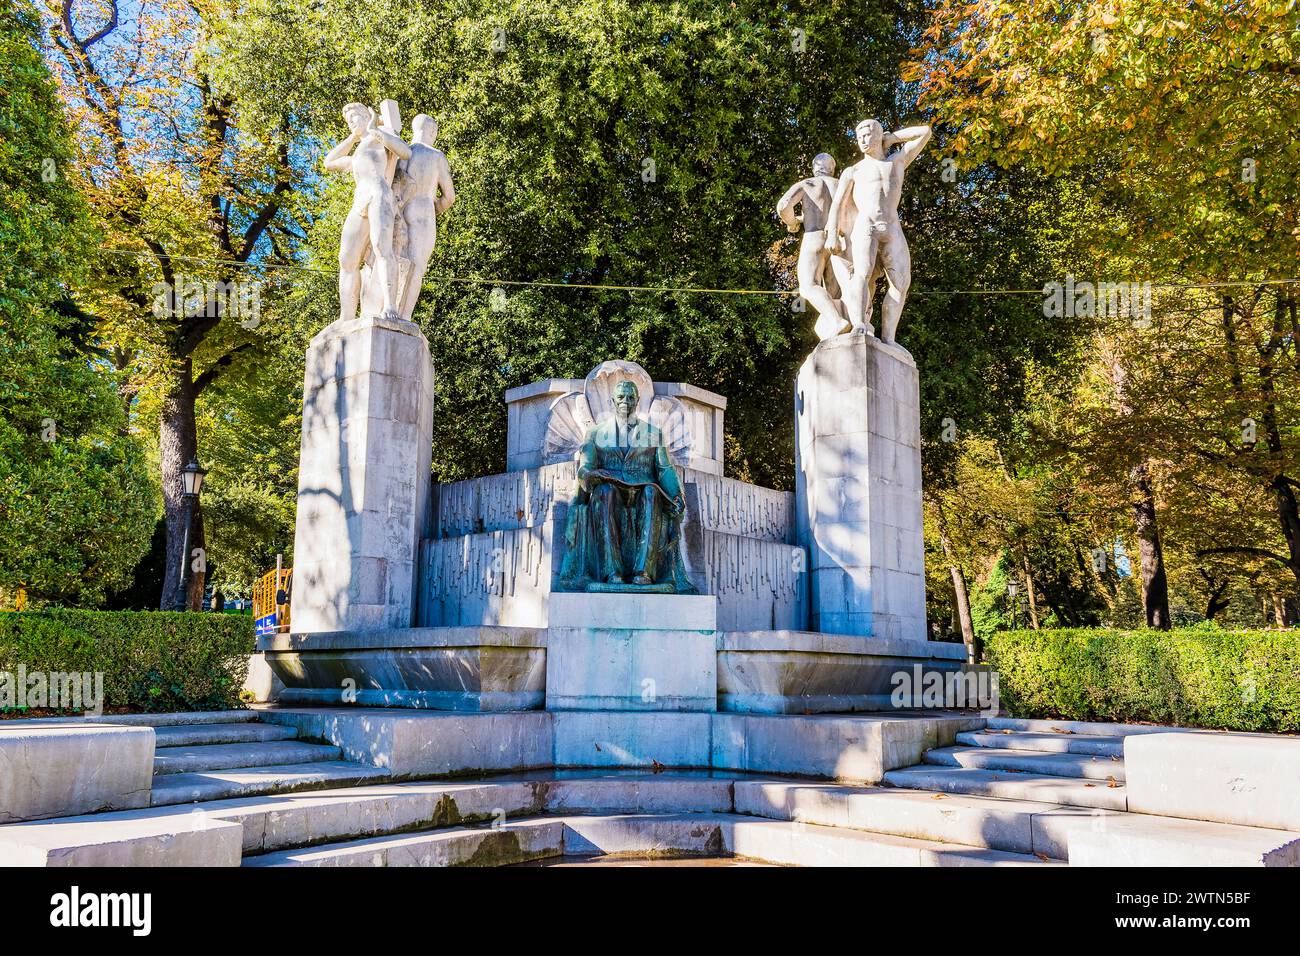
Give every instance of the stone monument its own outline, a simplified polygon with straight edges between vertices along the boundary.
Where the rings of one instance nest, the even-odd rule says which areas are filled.
[[[342,112],[350,132],[325,156],[326,171],[352,175],[354,198],[342,230],[339,253],[340,318],[312,338],[306,362],[292,605],[293,630],[309,632],[357,631],[409,627],[413,619],[420,542],[426,533],[429,510],[433,372],[427,341],[410,317],[436,233],[436,217],[455,199],[444,156],[430,147],[436,131],[429,116],[418,117],[414,143],[403,142],[397,103],[385,99],[378,113],[361,103],[349,103]]]
[[[799,371],[796,388],[796,503],[798,540],[809,552],[810,627],[813,631],[885,639],[925,640],[926,635],[920,459],[919,382],[915,361],[894,340],[910,282],[910,253],[897,215],[905,171],[931,137],[928,125],[886,133],[878,120],[865,120],[855,128],[862,158],[837,181],[829,180],[830,163],[814,163],[814,178],[795,185],[782,199],[777,211],[792,229],[797,223],[788,210],[799,200],[806,234],[800,250],[800,292],[819,312],[816,330],[821,342]],[[875,282],[882,274],[887,282],[880,338],[874,337],[871,320]],[[830,191],[834,197],[825,216],[824,234],[809,235],[822,218],[822,204]]]
[[[799,494],[763,488],[723,474],[725,398],[688,384],[656,382],[634,362],[603,362],[582,379],[547,379],[506,391],[507,472],[434,486],[420,547],[413,626],[304,629],[258,639],[273,671],[285,684],[280,703],[404,707],[464,711],[548,709],[565,718],[556,722],[555,753],[562,762],[708,764],[711,742],[728,753],[743,742],[708,730],[713,711],[800,714],[889,708],[892,675],[919,662],[932,669],[960,667],[964,648],[925,641],[917,610],[905,627],[880,605],[837,608],[831,597],[841,573],[852,583],[910,574],[920,583],[920,550],[909,556],[833,550],[854,514],[835,508],[835,485],[802,482]],[[580,450],[599,422],[618,416],[618,398],[627,421],[652,424],[654,468],[670,462],[684,505],[675,557],[695,593],[663,593],[654,586],[633,581],[609,591],[566,590],[564,568],[571,558],[566,532],[578,522]],[[797,426],[820,439],[801,449],[800,468],[818,477],[809,460],[856,432],[847,418],[837,426],[833,387],[811,397],[826,412]],[[842,335],[825,344],[824,360],[839,357],[865,370],[870,345],[902,358],[902,350],[866,336]],[[901,378],[872,399],[864,389],[850,396],[866,402],[867,430],[884,428]],[[893,512],[867,512],[868,529],[848,543],[888,540],[875,526],[898,522]],[[385,448],[357,468],[384,480],[391,455]],[[336,538],[331,546],[341,568],[362,544]],[[822,361],[813,380],[834,382],[840,365]],[[868,440],[864,461],[874,474],[886,467]],[[814,526],[795,517],[810,499],[817,504]],[[305,486],[299,515],[316,506],[317,493]],[[321,551],[312,547],[301,560],[310,565]],[[873,476],[859,476],[862,489],[875,488]],[[809,587],[816,587],[819,605],[810,606]]]
[[[716,655],[717,597],[696,594],[682,550],[681,530],[686,507],[684,488],[672,457],[691,445],[680,403],[666,396],[654,401],[653,383],[641,367],[629,362],[606,362],[589,373],[583,392],[564,398],[548,424],[546,442],[549,453],[576,460],[576,489],[568,510],[558,591],[589,594],[552,593],[547,642],[547,709],[713,711],[716,707]],[[652,421],[656,404],[660,424]]]
[[[919,394],[916,364],[892,339],[907,288],[908,252],[896,216],[903,169],[929,135],[922,126],[887,136],[870,121],[858,127],[864,158],[837,181],[826,155],[781,199],[779,214],[796,231],[801,224],[800,289],[819,312],[819,345],[799,372],[796,396],[796,491],[766,489],[723,474],[725,398],[687,383],[657,383],[635,362],[604,361],[581,379],[546,379],[506,391],[507,472],[430,487],[433,374],[425,339],[408,319],[441,215],[455,196],[431,119],[417,116],[414,140],[404,144],[396,104],[385,100],[378,113],[354,103],[345,111],[350,133],[329,155],[329,169],[353,174],[357,189],[340,248],[340,318],[314,338],[307,363],[291,634],[264,635],[257,645],[284,687],[280,702],[487,711],[545,709],[553,712],[551,750],[555,766],[747,766],[749,749],[766,747],[765,729],[722,719],[721,712],[801,714],[890,708],[893,676],[918,664],[938,671],[960,668],[965,648],[926,641],[920,485]],[[870,333],[869,279],[880,273],[890,282],[881,337]],[[356,715],[362,738],[369,715]]]

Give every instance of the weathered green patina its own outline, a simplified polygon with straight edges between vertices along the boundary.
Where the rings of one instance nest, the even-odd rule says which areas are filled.
[[[618,383],[614,395],[614,414],[593,425],[587,432],[578,455],[578,488],[569,510],[566,534],[567,549],[561,572],[560,591],[624,591],[646,593],[696,593],[686,573],[680,547],[680,529],[686,506],[681,483],[660,429],[635,415],[640,395],[634,382],[625,380]]]

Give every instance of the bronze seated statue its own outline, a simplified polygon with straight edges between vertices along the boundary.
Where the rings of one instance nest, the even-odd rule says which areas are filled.
[[[571,591],[645,591],[655,593],[696,593],[687,576],[680,546],[680,529],[686,506],[680,480],[658,427],[635,416],[640,393],[633,381],[623,380],[614,391],[614,413],[587,430],[578,455],[578,489],[570,505],[566,531],[567,549],[561,571],[561,589]]]

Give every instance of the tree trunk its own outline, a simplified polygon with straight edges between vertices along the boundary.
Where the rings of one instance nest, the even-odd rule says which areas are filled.
[[[1280,352],[1288,338],[1286,299],[1279,293],[1275,304],[1272,329],[1266,349],[1262,350],[1258,366],[1263,404],[1263,423],[1269,456],[1279,469],[1268,484],[1274,498],[1281,530],[1287,545],[1289,561],[1287,565],[1300,587],[1300,510],[1294,490],[1288,477],[1282,470],[1285,454],[1283,435],[1277,408],[1278,395],[1274,357]]]
[[[973,664],[978,663],[982,652],[973,629],[967,585],[962,569],[953,563],[949,567],[954,590],[962,638],[967,648],[968,663]]]
[[[1167,580],[1156,514],[1156,507],[1147,462],[1143,462],[1129,472],[1136,494],[1133,506],[1138,541],[1143,603],[1147,626],[1167,631],[1172,627],[1169,609]]]
[[[1220,612],[1226,610],[1231,604],[1231,599],[1225,596],[1231,584],[1231,578],[1219,579],[1213,574],[1200,567],[1197,571],[1206,584],[1208,592],[1208,596],[1204,616],[1207,621],[1213,621]]]
[[[160,411],[160,468],[166,530],[166,565],[163,588],[159,603],[160,609],[172,609],[183,566],[188,561],[192,565],[204,547],[203,521],[200,504],[195,502],[188,546],[189,555],[184,554],[187,507],[182,492],[181,471],[190,460],[197,457],[197,435],[195,411],[196,390],[194,386],[191,360],[185,359],[178,365],[167,385]],[[189,610],[201,610],[205,576],[202,564],[199,571],[191,571],[187,593]]]
[[[1285,475],[1278,475],[1273,480],[1270,486],[1275,498],[1277,512],[1282,531],[1287,544],[1290,560],[1286,565],[1296,579],[1298,588],[1300,588],[1300,510],[1293,488]]]
[[[1150,476],[1150,459],[1142,459],[1129,470],[1129,478],[1134,494],[1132,505],[1138,542],[1142,598],[1147,626],[1167,631],[1171,626],[1168,599],[1167,577],[1163,561],[1155,501]],[[1112,353],[1109,360],[1111,381],[1114,392],[1116,407],[1121,416],[1131,416],[1134,411],[1128,395],[1127,376],[1118,356]]]
[[[967,649],[968,663],[974,664],[979,662],[982,652],[974,633],[971,613],[968,588],[964,573],[955,556],[946,528],[946,524],[941,503],[936,501],[936,513],[939,519],[940,543],[950,570],[961,633]]]

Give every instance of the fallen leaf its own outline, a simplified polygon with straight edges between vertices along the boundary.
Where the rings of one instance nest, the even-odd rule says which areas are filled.
[[[1095,784],[1089,783],[1085,783],[1084,786],[1086,788],[1092,788],[1096,786]]]
[[[932,797],[932,799],[938,800],[947,798],[947,794],[943,793],[935,793]]]
[[[1112,789],[1117,788],[1122,785],[1112,777],[1107,777],[1107,786]]]
[[[1040,861],[1045,862],[1050,862],[1050,858],[1046,855],[1042,853],[1035,852],[1034,854]]]

